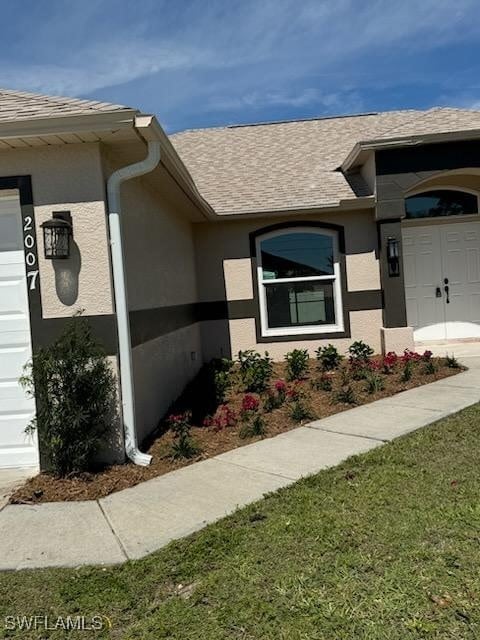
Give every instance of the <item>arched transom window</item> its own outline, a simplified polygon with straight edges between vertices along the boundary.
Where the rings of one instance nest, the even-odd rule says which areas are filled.
[[[337,231],[313,227],[294,227],[265,233],[257,238],[258,280],[262,335],[266,336],[337,332],[343,330],[340,273]]]
[[[478,213],[478,199],[477,195],[467,192],[459,190],[447,189],[438,189],[415,194],[405,199],[406,219],[413,219],[476,214]]]

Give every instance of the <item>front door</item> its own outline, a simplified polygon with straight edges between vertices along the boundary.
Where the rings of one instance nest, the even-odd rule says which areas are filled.
[[[36,466],[38,462],[38,449],[35,438],[25,435],[25,429],[35,413],[34,399],[27,397],[19,382],[24,366],[31,357],[31,343],[28,300],[22,234],[21,212],[17,192],[0,192],[0,468],[20,466]]]
[[[405,289],[408,325],[413,327],[415,341],[428,341],[473,338],[480,338],[480,222],[464,222],[460,223],[405,227],[402,231]]]

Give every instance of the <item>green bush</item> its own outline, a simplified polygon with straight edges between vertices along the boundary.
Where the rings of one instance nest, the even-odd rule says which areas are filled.
[[[309,361],[309,357],[308,350],[304,349],[295,349],[292,351],[287,353],[285,357],[286,363],[286,371],[287,379],[290,381],[303,379],[308,371]]]
[[[239,433],[239,436],[244,439],[245,438],[265,435],[266,431],[266,427],[265,422],[261,415],[255,415],[251,421],[243,426]]]
[[[111,433],[116,417],[116,386],[115,379],[105,354],[92,337],[88,320],[77,316],[70,320],[65,331],[54,343],[35,352],[32,362],[27,365],[21,382],[29,394],[36,397],[37,409],[36,418],[27,426],[27,433],[37,431],[40,447],[45,456],[45,468],[58,476],[62,476],[91,469],[94,457],[100,446]]]
[[[451,356],[447,354],[447,355],[445,359],[445,363],[448,368],[459,369],[460,365],[458,361],[453,354]]]
[[[174,441],[172,445],[172,456],[174,459],[187,458],[191,458],[199,452],[199,448],[194,442],[191,436],[191,422],[192,414],[188,411],[181,414],[172,415],[166,420],[169,426],[174,435]]]
[[[238,358],[240,365],[240,373],[246,392],[260,393],[266,389],[272,376],[273,370],[272,360],[267,353],[262,357],[259,353],[252,350],[239,351]]]
[[[313,414],[307,405],[301,400],[296,400],[291,404],[290,411],[290,417],[294,422],[299,423],[305,420],[309,420],[314,418]]]
[[[331,376],[327,375],[322,375],[318,378],[314,379],[310,382],[312,389],[319,391],[326,391],[328,392],[332,390],[333,385]]]
[[[231,369],[234,361],[224,358],[212,361],[211,366],[211,373],[213,380],[213,384],[215,400],[216,404],[222,404],[225,400],[226,394],[232,384]]]
[[[430,359],[429,359],[425,362],[424,367],[424,373],[428,375],[434,375],[437,371],[437,366],[434,360]]]
[[[366,389],[369,394],[373,394],[381,391],[384,389],[385,385],[383,376],[379,373],[375,371],[370,371],[365,374]]]
[[[374,353],[374,350],[367,344],[361,340],[359,340],[352,343],[348,350],[350,357],[351,362],[367,362]]]
[[[333,370],[338,368],[343,358],[339,353],[336,347],[329,343],[326,347],[319,347],[316,352],[316,355],[320,368],[325,371]]]
[[[351,385],[348,384],[344,386],[336,393],[335,398],[336,402],[343,404],[356,404],[356,398],[355,393]]]
[[[411,380],[413,373],[414,360],[409,359],[405,360],[401,377],[401,381],[404,382]]]

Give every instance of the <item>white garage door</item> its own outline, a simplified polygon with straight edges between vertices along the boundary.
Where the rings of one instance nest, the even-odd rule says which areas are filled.
[[[414,329],[414,336],[417,341],[448,340],[471,338],[480,338],[480,222],[463,222],[461,223],[406,227],[402,231],[407,321]]]
[[[38,462],[38,448],[35,438],[25,435],[25,428],[34,415],[35,407],[34,400],[26,396],[18,381],[24,366],[31,357],[31,341],[25,266],[23,249],[21,212],[18,195],[11,192],[0,192],[0,468],[20,466],[36,466]]]

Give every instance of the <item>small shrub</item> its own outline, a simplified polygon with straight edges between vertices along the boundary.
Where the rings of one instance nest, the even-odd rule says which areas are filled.
[[[261,415],[255,415],[251,421],[243,426],[239,433],[239,436],[244,439],[245,438],[265,435],[266,431],[266,427],[265,422]]]
[[[384,380],[381,374],[375,371],[369,371],[365,377],[366,385],[366,389],[369,394],[377,393],[384,390],[385,385]]]
[[[263,357],[259,353],[252,350],[240,351],[238,357],[240,365],[240,373],[246,392],[260,393],[266,389],[271,378],[273,370],[272,361],[267,352]]]
[[[351,385],[347,384],[340,389],[335,395],[335,399],[337,403],[346,404],[356,404],[356,398],[355,393]]]
[[[402,357],[402,361],[405,363],[406,362],[410,362],[415,363],[422,359],[421,355],[408,349],[405,349]]]
[[[445,360],[445,365],[449,368],[455,369],[459,369],[460,365],[458,361],[453,354],[451,356],[447,354]]]
[[[304,390],[302,381],[295,381],[291,386],[287,388],[286,395],[286,399],[290,401],[294,401],[299,399],[303,396],[305,392]]]
[[[40,446],[46,457],[46,468],[58,476],[62,476],[91,469],[94,457],[100,446],[111,433],[115,421],[116,387],[115,379],[105,354],[92,337],[89,323],[85,318],[75,317],[70,320],[65,331],[54,343],[35,352],[32,362],[26,366],[21,382],[29,395],[37,397],[37,415],[27,427],[27,433],[38,431]]]
[[[311,411],[305,403],[301,400],[295,400],[292,404],[290,410],[290,416],[293,421],[299,423],[305,420],[312,419],[314,417]]]
[[[421,359],[425,361],[429,361],[431,360],[433,355],[432,351],[428,350],[425,350],[421,357],[423,358]]]
[[[232,385],[231,369],[233,365],[233,361],[225,358],[218,360],[214,360],[212,363],[212,371],[214,391],[215,399],[216,403],[220,404],[224,402],[227,392]]]
[[[343,358],[339,353],[335,346],[329,344],[324,347],[319,347],[316,352],[316,355],[319,366],[323,371],[330,371],[338,368]]]
[[[294,350],[286,354],[285,359],[287,364],[286,365],[287,379],[290,381],[299,380],[304,378],[308,370],[309,360],[308,350],[304,349],[294,349]]]
[[[247,394],[243,397],[240,412],[240,417],[243,423],[249,422],[258,411],[260,406],[260,402],[258,398],[250,394]]]
[[[350,361],[367,362],[373,354],[374,350],[367,344],[360,340],[353,342],[350,346],[348,350],[350,357]]]
[[[284,403],[286,399],[286,393],[287,387],[285,383],[281,379],[275,383],[275,389],[269,391],[267,396],[264,402],[264,409],[266,412],[270,412],[275,409],[280,408]]]
[[[350,382],[352,378],[352,373],[350,368],[348,367],[342,367],[340,370],[340,378],[341,386],[345,386],[350,383]]]
[[[172,456],[174,459],[183,458],[191,458],[199,452],[199,448],[194,442],[190,435],[191,425],[191,412],[183,412],[185,413],[168,416],[167,423],[174,435],[174,441],[172,445]]]
[[[425,374],[430,375],[434,375],[437,371],[437,366],[434,360],[430,358],[425,361],[425,363],[423,369]]]
[[[398,360],[399,360],[398,356],[395,352],[391,351],[384,355],[382,362],[383,370],[385,374],[392,374],[398,364]]]
[[[323,374],[318,378],[311,380],[311,385],[314,390],[320,391],[326,391],[328,392],[332,390],[333,385],[332,378],[330,375]]]
[[[411,380],[413,373],[413,364],[416,360],[406,358],[407,359],[402,362],[404,362],[402,374],[401,379],[402,382],[406,382],[410,380]]]
[[[223,404],[218,407],[217,411],[213,417],[207,417],[203,422],[203,426],[206,427],[211,428],[215,431],[219,431],[224,429],[228,427],[234,427],[237,422],[237,416],[234,410],[227,405]]]

